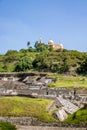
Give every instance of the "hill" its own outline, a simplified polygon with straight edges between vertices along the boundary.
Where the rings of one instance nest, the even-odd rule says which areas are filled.
[[[31,52],[29,48],[28,50],[20,50],[19,52],[15,50],[10,50],[4,55],[0,55],[0,72],[11,72],[16,71],[14,72],[23,71],[40,71],[51,72],[64,73],[69,75],[86,74],[87,72],[87,67],[86,69],[87,61],[87,53],[81,52],[79,52],[75,50],[61,50],[55,51],[57,50],[42,50],[44,51],[39,50],[32,52]]]

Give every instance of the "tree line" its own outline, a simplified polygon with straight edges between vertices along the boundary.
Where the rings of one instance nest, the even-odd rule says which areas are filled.
[[[42,43],[38,43],[36,40],[34,47],[32,47],[30,46],[30,42],[27,43],[28,48],[26,49],[22,49],[18,51],[16,50],[8,50],[5,55],[0,55],[0,72],[4,72],[13,71],[17,72],[22,71],[36,70],[39,71],[52,72],[63,73],[76,75],[74,74],[87,74],[87,53],[85,52],[80,52],[76,50],[65,50],[67,49],[59,50],[52,50],[54,49],[50,46],[49,48],[47,44]]]

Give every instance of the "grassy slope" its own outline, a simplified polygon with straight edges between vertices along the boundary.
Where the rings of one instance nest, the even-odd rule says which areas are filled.
[[[79,110],[75,113],[73,115],[69,115],[68,117],[64,122],[68,123],[69,124],[81,124],[79,125],[83,124],[86,124],[87,126],[87,104],[85,107]]]
[[[22,97],[3,97],[1,98],[0,99],[0,116],[15,116],[13,117],[17,116],[21,116],[19,117],[25,116],[23,117],[27,116],[34,117],[38,118],[43,121],[52,122],[56,120],[52,117],[53,116],[46,111],[46,107],[52,102],[52,100],[42,99],[38,99],[32,98],[34,99]]]
[[[58,78],[56,82],[51,84],[50,86],[57,87],[72,87],[70,88],[75,87],[73,88],[77,87],[75,88],[82,87],[87,88],[87,77],[85,76],[74,76],[76,77],[72,76],[61,75],[55,74],[50,74],[50,77],[54,77],[53,78],[57,77]]]

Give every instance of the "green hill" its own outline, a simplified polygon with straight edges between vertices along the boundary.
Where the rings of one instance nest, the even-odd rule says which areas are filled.
[[[8,50],[6,54],[2,55],[0,55],[0,72],[9,72],[16,71],[14,72],[21,71],[35,71],[33,70],[49,72],[65,73],[70,75],[83,74],[87,74],[87,53],[81,52],[79,52],[75,50],[57,50],[59,51],[50,50],[48,49],[47,51],[43,49],[40,50],[32,48],[34,49],[34,51],[30,51],[30,49],[21,49],[20,51],[12,50]]]

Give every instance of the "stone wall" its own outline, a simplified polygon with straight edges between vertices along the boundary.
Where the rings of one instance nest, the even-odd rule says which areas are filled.
[[[80,130],[82,130],[84,126],[84,130],[87,130],[85,129],[87,125],[87,124],[82,125],[84,124],[76,125],[72,125],[59,122],[61,123],[54,123],[42,122],[36,118],[26,117],[0,117],[0,121],[9,122],[10,122],[15,125],[29,126],[44,126],[45,127],[50,126],[50,128],[54,126],[55,127],[63,127],[67,128],[65,127],[70,128],[71,127],[75,130],[75,128],[79,128],[78,127],[82,129]]]
[[[35,97],[40,98],[38,97],[45,98],[50,98],[50,99],[61,96],[65,99],[68,99],[75,102],[79,102],[79,101],[85,104],[86,102],[87,104],[87,89],[79,88],[80,89],[75,89],[59,88],[50,88],[45,85],[42,83],[37,82],[30,84],[32,85],[27,85],[24,83],[16,81],[4,81],[0,80],[0,96],[2,96],[9,95],[7,96],[14,95],[12,96],[18,95]]]
[[[17,126],[18,130],[87,130],[86,128],[78,128],[64,127],[52,127],[44,126],[46,127],[38,126]]]

